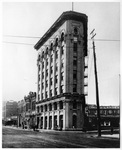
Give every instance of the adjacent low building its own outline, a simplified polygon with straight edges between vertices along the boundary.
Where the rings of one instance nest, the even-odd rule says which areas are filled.
[[[35,110],[36,106],[36,103],[35,105],[36,101],[36,92],[30,92],[29,95],[24,97],[24,100],[19,101],[18,104],[18,126],[24,128],[31,128],[36,125],[36,116],[35,118],[36,114],[36,108]]]
[[[100,106],[100,110],[101,124],[102,129],[105,129],[106,126],[106,128],[109,127],[117,127],[117,129],[120,125],[120,107],[118,106]],[[94,129],[97,128],[97,106],[95,105],[87,105],[85,109],[86,119],[86,128],[90,129]]]

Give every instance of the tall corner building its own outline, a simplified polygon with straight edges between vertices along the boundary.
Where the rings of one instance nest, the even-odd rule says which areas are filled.
[[[37,64],[38,68],[37,93],[36,107],[37,113],[37,124],[38,128],[43,129],[50,129],[55,130],[53,129],[72,130],[82,130],[84,123],[84,109],[85,105],[84,86],[84,78],[85,58],[87,55],[87,16],[84,14],[72,11],[68,11],[63,13],[36,44],[34,47],[38,52]]]

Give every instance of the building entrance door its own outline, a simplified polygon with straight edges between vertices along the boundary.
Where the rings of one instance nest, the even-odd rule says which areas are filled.
[[[60,115],[59,120],[59,126],[61,130],[63,127],[63,115]]]
[[[73,115],[73,128],[77,128],[77,116],[75,115]]]
[[[57,126],[57,116],[54,116],[54,127],[56,130]]]
[[[39,128],[39,117],[37,117],[37,128]]]
[[[49,116],[49,129],[53,128],[52,127],[52,116]]]

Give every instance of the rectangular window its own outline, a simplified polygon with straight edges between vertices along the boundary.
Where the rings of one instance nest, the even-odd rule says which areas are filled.
[[[57,95],[57,88],[55,88],[55,95]]]
[[[55,55],[55,59],[58,59],[58,51],[56,51]]]
[[[56,64],[56,73],[58,70],[58,64]]]
[[[77,85],[75,84],[73,84],[73,92],[77,92]]]
[[[46,64],[48,67],[48,59],[46,59]]]
[[[42,63],[42,70],[44,67],[44,60]]]
[[[77,66],[77,60],[73,60],[73,65],[76,66]]]
[[[42,72],[42,79],[44,79],[44,72]]]
[[[40,72],[40,64],[38,67],[38,68]]]
[[[63,81],[63,72],[61,72],[61,81]]]
[[[51,62],[53,62],[53,55],[51,55]]]
[[[45,95],[47,99],[48,97],[48,92],[46,90],[46,95]]]
[[[65,68],[64,67],[64,63],[62,61],[61,63],[61,69]]]
[[[50,85],[52,85],[53,81],[52,83],[52,78],[50,78]]]
[[[55,83],[58,83],[58,76],[56,74],[55,79]]]
[[[53,72],[53,67],[51,66],[50,71],[51,75]]]
[[[77,71],[75,70],[73,70],[73,80],[77,80]]]
[[[64,53],[64,46],[61,46],[61,55],[65,54]]]
[[[44,83],[42,81],[42,90],[44,87]]]
[[[46,87],[48,87],[48,81],[46,79]]]
[[[39,74],[38,79],[40,82],[40,76]]]
[[[46,69],[46,78],[48,75],[48,69]]]
[[[52,97],[52,90],[50,90],[50,97]]]
[[[44,98],[44,94],[42,92],[41,96],[42,94],[42,100]]]
[[[61,85],[60,89],[60,93],[63,93],[63,87],[65,86]]]
[[[73,47],[73,51],[76,52],[77,52],[77,43],[74,43]]]
[[[40,91],[40,83],[38,86],[38,90]]]

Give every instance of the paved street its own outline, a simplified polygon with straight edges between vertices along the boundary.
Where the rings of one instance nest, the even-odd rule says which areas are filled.
[[[70,132],[62,131],[46,131],[48,132],[43,131],[41,132],[25,130],[19,129],[15,127],[5,127],[5,125],[2,129],[3,134],[2,141],[2,147],[5,148],[118,148],[120,147],[120,143],[119,138],[105,137],[104,136],[99,138],[93,133],[84,133],[80,131],[81,132],[76,131],[78,132],[71,131]]]

